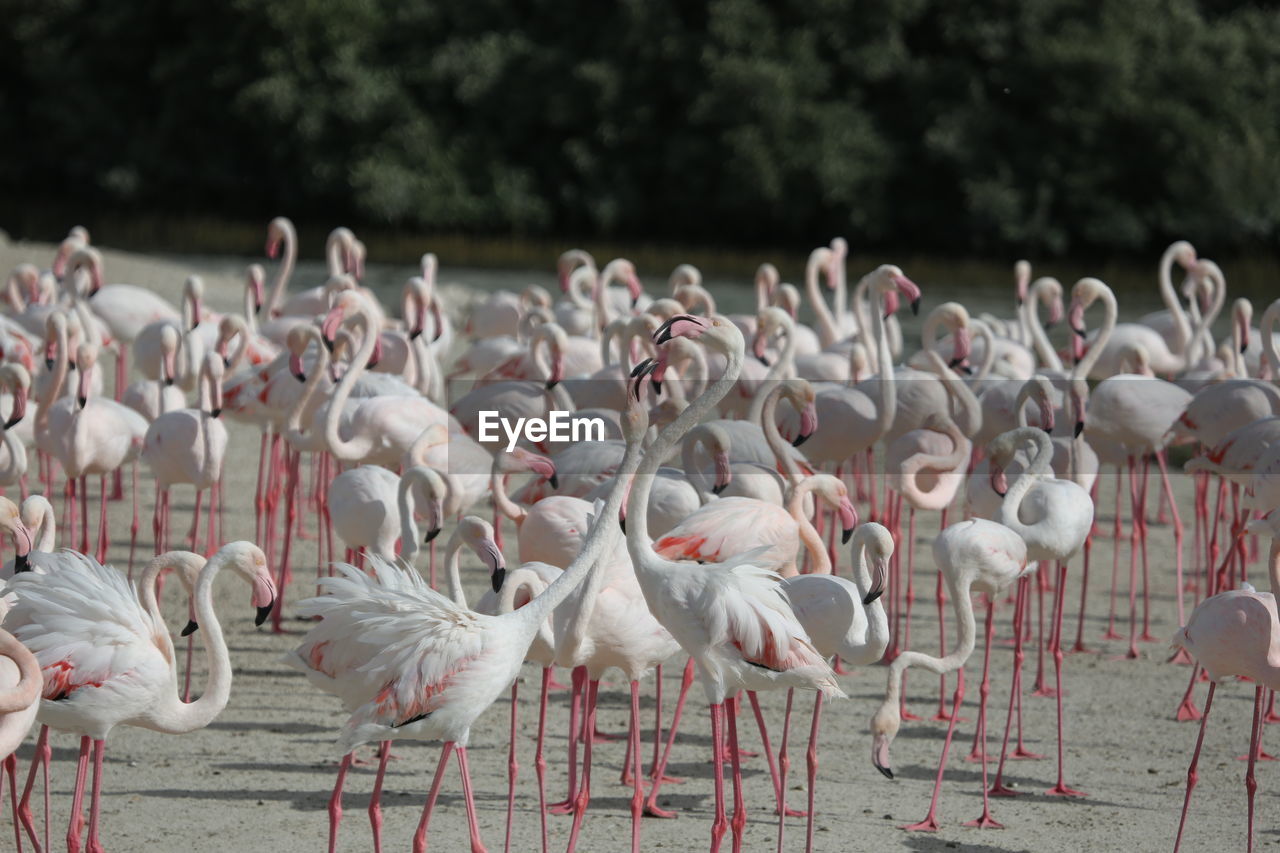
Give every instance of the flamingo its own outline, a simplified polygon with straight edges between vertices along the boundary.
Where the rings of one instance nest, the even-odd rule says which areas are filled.
[[[157,346],[154,352],[142,352],[135,341],[135,363],[139,365],[147,377],[130,384],[125,390],[121,398],[121,402],[138,412],[150,423],[162,414],[168,411],[184,408],[186,400],[183,390],[175,385],[178,376],[177,355],[181,341],[179,330],[170,323],[161,323],[157,331]]]
[[[331,634],[312,630],[297,648],[285,654],[282,659],[287,665],[304,673],[313,686],[340,699],[347,714],[355,713],[371,699],[370,676],[359,669],[363,661],[360,648],[349,649],[345,640],[335,643]],[[493,586],[500,586],[505,565],[502,555],[492,543],[491,530],[484,521],[469,517],[461,520],[446,546],[446,555],[452,599],[462,608],[466,607],[457,575],[458,556],[464,543],[485,562],[494,576]],[[336,783],[329,802],[329,851],[335,851],[342,814],[342,794],[348,769],[355,759],[353,748],[344,755],[339,765]],[[389,740],[380,744],[378,772],[368,811],[375,850],[381,850],[382,813],[380,804],[382,785],[390,752]],[[375,551],[369,555],[374,572],[391,565],[391,561]]]
[[[989,447],[992,488],[1004,497],[996,518],[999,522],[1022,537],[1027,547],[1027,558],[1038,561],[1055,560],[1058,566],[1054,605],[1054,622],[1050,642],[1055,667],[1058,733],[1058,781],[1047,793],[1056,796],[1084,796],[1081,792],[1067,786],[1065,782],[1062,688],[1062,622],[1067,564],[1083,547],[1092,527],[1094,508],[1089,492],[1071,480],[1052,478],[1053,445],[1045,431],[1029,427],[1021,427],[998,436]],[[1010,486],[1003,471],[1019,445],[1028,442],[1036,445],[1031,461]]]
[[[617,534],[613,519],[623,496],[620,477],[577,558],[549,588],[526,606],[498,616],[480,615],[431,590],[416,572],[399,569],[372,555],[370,575],[340,564],[338,576],[320,580],[328,594],[300,602],[303,615],[324,617],[308,634],[298,654],[309,648],[342,649],[343,669],[351,672],[361,703],[350,716],[338,739],[345,753],[366,742],[404,738],[444,740],[440,762],[412,843],[414,853],[425,851],[428,826],[449,758],[456,747],[461,768],[473,852],[483,849],[476,818],[466,752],[472,724],[514,680],[531,643],[554,608],[582,583]]]
[[[40,667],[34,655],[8,631],[0,629],[0,784],[4,773],[9,774],[14,827],[15,849],[19,852],[23,849],[16,790],[17,782],[17,761],[15,752],[28,733],[38,710],[43,681]]]
[[[676,315],[661,327],[654,342],[661,345],[672,337],[691,337],[726,357],[727,370],[666,427],[648,448],[630,498],[636,508],[627,527],[627,545],[641,589],[651,612],[695,661],[711,712],[715,806],[711,850],[717,850],[729,823],[725,816],[722,726],[726,719],[724,702],[740,689],[754,690],[783,687],[814,689],[829,697],[844,697],[829,666],[821,657],[786,602],[780,579],[754,550],[721,563],[703,564],[667,560],[654,552],[647,528],[646,506],[654,472],[667,450],[715,405],[738,379],[746,345],[739,330],[728,319]],[[735,713],[727,713],[729,748],[735,781],[734,839],[739,845],[746,816],[743,804]],[[653,811],[670,751],[669,739],[646,804]],[[641,377],[656,365],[649,363],[640,369]],[[633,799],[632,814],[638,815],[639,799]]]
[[[6,588],[19,596],[5,623],[35,655],[45,678],[38,719],[49,728],[81,734],[80,756],[67,839],[68,850],[79,851],[83,798],[91,744],[94,767],[88,841],[89,853],[100,853],[99,814],[105,739],[116,725],[130,725],[170,734],[184,734],[207,726],[224,709],[230,693],[231,665],[221,627],[212,606],[212,582],[221,569],[230,568],[252,586],[258,624],[265,620],[275,593],[264,554],[248,541],[225,545],[202,566],[194,591],[195,614],[205,639],[209,671],[207,687],[198,700],[186,704],[179,698],[173,647],[155,601],[154,584],[161,570],[204,559],[181,551],[156,556],[135,587],[120,572],[74,551],[59,552],[57,569],[43,576],[25,572],[14,577]],[[34,829],[26,815],[22,821],[34,842]],[[34,775],[34,769],[23,798],[25,804]],[[189,624],[183,634],[194,632],[196,624]]]
[[[983,813],[971,825],[982,827],[999,827],[990,814],[986,788],[985,707],[988,690],[988,669],[994,630],[992,618],[995,597],[1024,575],[1027,569],[1027,545],[1019,535],[1001,524],[983,519],[970,519],[953,524],[943,530],[933,542],[933,557],[946,582],[957,621],[957,645],[948,655],[937,657],[909,650],[901,652],[889,666],[885,698],[871,720],[873,765],[886,777],[892,779],[889,750],[901,723],[899,692],[903,674],[909,667],[921,666],[937,674],[958,671],[951,716],[943,746],[928,813],[923,821],[903,828],[908,830],[938,831],[937,808],[946,761],[964,694],[964,665],[974,650],[976,629],[971,593],[976,590],[987,595],[986,641],[982,697],[978,722],[979,740],[982,745]]]
[[[157,498],[153,528],[157,554],[168,550],[169,489],[176,484],[191,484],[197,492],[192,525],[191,546],[194,551],[198,537],[202,491],[210,491],[206,550],[211,554],[217,540],[217,514],[219,491],[228,440],[227,429],[221,420],[223,363],[217,353],[206,354],[200,366],[200,397],[198,406],[164,413],[147,427],[143,441],[142,456],[156,480]]]
[[[893,537],[885,527],[872,521],[857,527],[851,545],[855,582],[836,575],[808,574],[784,579],[782,587],[796,617],[809,635],[815,648],[826,658],[837,657],[851,665],[872,665],[883,658],[890,639],[888,619],[881,598],[887,579],[888,562],[894,553]],[[809,745],[806,757],[808,802],[807,811],[806,850],[812,850],[817,763],[817,740],[823,697],[819,692],[815,698]],[[786,744],[792,693],[789,689],[779,762],[781,766],[779,783],[784,798],[787,772]],[[781,846],[784,821],[779,817],[779,851]],[[780,811],[785,815],[785,802],[783,798]],[[875,565],[874,579],[868,564]]]
[[[1172,641],[1173,647],[1185,649],[1207,673],[1210,683],[1201,718],[1201,723],[1187,776],[1186,790],[1174,850],[1180,849],[1192,792],[1198,780],[1198,763],[1214,695],[1218,684],[1233,676],[1241,676],[1255,681],[1251,737],[1245,781],[1248,802],[1247,849],[1252,852],[1254,839],[1255,764],[1260,752],[1263,714],[1262,700],[1265,691],[1280,688],[1273,650],[1280,635],[1280,617],[1277,613],[1276,596],[1280,591],[1280,518],[1274,514],[1250,523],[1251,532],[1270,532],[1272,539],[1268,560],[1270,592],[1259,592],[1246,583],[1242,589],[1223,592],[1200,601]]]

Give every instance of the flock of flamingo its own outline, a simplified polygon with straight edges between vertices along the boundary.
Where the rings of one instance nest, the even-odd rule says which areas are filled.
[[[265,253],[279,264],[269,291],[263,265],[249,266],[240,314],[209,311],[199,277],[187,278],[180,308],[134,284],[105,284],[103,259],[84,228],[73,228],[46,269],[23,263],[9,276],[0,326],[1,486],[21,492],[21,505],[0,497],[0,527],[15,547],[0,608],[0,753],[9,782],[17,849],[50,850],[50,732],[81,737],[66,849],[81,850],[88,788],[87,851],[99,851],[104,742],[119,724],[178,734],[205,727],[227,706],[233,666],[213,602],[213,578],[225,567],[248,583],[257,623],[283,632],[286,609],[311,622],[285,662],[344,706],[340,762],[328,810],[330,852],[338,848],[345,779],[359,748],[375,746],[378,772],[368,812],[373,850],[383,849],[380,795],[394,740],[443,742],[411,848],[422,852],[448,763],[459,764],[472,850],[483,850],[466,750],[474,722],[511,691],[505,850],[516,812],[519,675],[526,660],[541,669],[535,763],[541,847],[548,848],[548,815],[571,815],[570,852],[591,807],[597,705],[603,675],[620,671],[630,687],[624,782],[630,786],[631,850],[640,849],[643,817],[673,817],[658,804],[690,686],[699,681],[709,706],[714,794],[711,851],[729,834],[738,851],[746,825],[739,718],[745,694],[771,775],[780,852],[789,817],[806,817],[805,850],[812,850],[823,703],[841,698],[844,666],[888,665],[884,699],[869,719],[872,765],[891,779],[890,747],[909,711],[906,672],[913,667],[941,676],[935,718],[948,724],[926,817],[906,830],[937,830],[939,795],[965,692],[965,664],[986,635],[972,755],[982,766],[982,812],[970,825],[999,828],[989,798],[1015,794],[1004,782],[1005,761],[1032,756],[1022,741],[1023,664],[1028,644],[1040,651],[1034,692],[1057,697],[1057,770],[1051,796],[1085,796],[1068,783],[1065,747],[1064,653],[1086,650],[1085,611],[1094,538],[1115,538],[1106,638],[1126,641],[1129,658],[1150,635],[1153,587],[1171,586],[1179,624],[1173,660],[1191,664],[1188,688],[1170,712],[1200,723],[1174,849],[1180,845],[1216,684],[1237,675],[1256,682],[1247,786],[1252,848],[1256,762],[1280,677],[1273,650],[1280,639],[1280,401],[1276,300],[1253,329],[1249,301],[1234,300],[1230,339],[1215,342],[1212,325],[1227,302],[1224,272],[1183,241],[1169,246],[1157,269],[1164,311],[1120,324],[1115,292],[1095,277],[1065,286],[1016,264],[1014,317],[974,316],[958,301],[928,309],[918,351],[906,345],[897,314],[923,307],[922,290],[895,265],[881,265],[848,286],[845,240],[812,251],[799,289],[765,263],[755,277],[756,313],[722,315],[694,266],[677,267],[664,294],[648,293],[628,260],[598,265],[580,249],[559,257],[557,298],[541,285],[447,304],[429,253],[391,311],[362,282],[366,249],[349,229],[335,228],[326,243],[327,281],[290,294],[298,240],[287,218],[270,222]],[[223,416],[260,430],[255,540],[223,543],[221,484],[229,437]],[[513,421],[561,414],[604,423],[603,441],[522,440],[513,450],[478,438],[486,411]],[[544,741],[555,668],[571,672],[567,797],[548,803]],[[1014,662],[1000,754],[988,778],[988,707],[997,612],[1007,612]],[[806,757],[807,807],[787,804],[791,714],[795,689],[814,693]],[[917,515],[940,517],[932,547],[937,613],[915,613]],[[160,613],[164,579],[176,573],[189,600],[185,660]],[[1167,453],[1186,444],[1194,490],[1192,542],[1186,543]],[[111,500],[133,502],[127,571],[102,565],[113,536],[106,513]],[[318,577],[301,592],[293,578],[298,530],[312,518],[318,532]],[[153,558],[138,560],[140,468],[154,480]],[[196,506],[180,550],[171,539],[170,489],[193,486]],[[1149,520],[1170,522],[1175,565],[1150,568]],[[644,767],[639,694],[646,683],[657,693],[651,761]],[[486,594],[469,603],[459,568],[466,548],[486,567]],[[1113,470],[1117,505],[1109,532],[1094,516],[1103,465]],[[662,666],[687,658],[672,717],[663,721]],[[786,716],[771,738],[757,693],[786,690]],[[1248,585],[1248,569],[1269,534],[1269,593]],[[914,648],[912,623],[937,619],[941,648]],[[203,643],[208,681],[192,700],[194,640]],[[24,780],[14,754],[38,722],[40,733]],[[1065,610],[1079,589],[1074,643]],[[43,781],[43,827],[32,803]],[[113,389],[98,359],[112,355]],[[1127,603],[1120,554],[1127,539]],[[1057,348],[1048,332],[1065,318]],[[97,531],[90,513],[96,477]]]

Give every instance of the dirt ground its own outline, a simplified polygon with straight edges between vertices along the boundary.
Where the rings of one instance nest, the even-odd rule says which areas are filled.
[[[1139,660],[1124,660],[1125,641],[1105,641],[1113,540],[1100,537],[1093,552],[1085,628],[1088,652],[1066,656],[1067,782],[1089,794],[1080,800],[1045,796],[1054,779],[1054,699],[1028,695],[1024,703],[1027,746],[1050,757],[1011,763],[1005,777],[1019,796],[992,801],[1003,831],[965,828],[981,809],[980,765],[968,761],[984,654],[982,638],[967,668],[968,690],[942,792],[938,834],[907,833],[897,827],[924,817],[946,725],[938,721],[905,722],[892,751],[897,779],[884,779],[871,765],[868,723],[885,687],[883,667],[866,668],[841,678],[850,700],[827,704],[821,723],[815,850],[1170,850],[1197,726],[1173,721],[1173,709],[1187,682],[1189,668],[1167,662],[1167,641],[1176,628],[1171,527],[1156,524],[1151,538],[1152,632],[1160,641],[1142,644]],[[216,592],[236,673],[230,703],[209,728],[179,738],[123,727],[107,743],[102,824],[104,844],[109,851],[313,851],[325,849],[326,807],[338,757],[334,739],[344,717],[336,700],[321,694],[279,660],[308,627],[289,614],[284,635],[254,627],[245,589],[233,580],[222,580]],[[1230,683],[1220,689],[1206,742],[1184,850],[1242,848],[1245,835],[1244,773],[1252,684]],[[712,797],[708,713],[695,685],[669,771],[686,781],[665,787],[661,803],[680,814],[676,820],[645,819],[642,844],[648,849],[698,849],[710,839]],[[502,700],[479,720],[470,753],[482,833],[490,850],[502,847],[510,702]],[[175,301],[187,271],[204,271],[211,306],[231,310],[240,304],[239,265],[225,260],[154,260],[107,251],[107,279],[149,285]],[[407,850],[439,752],[435,745],[400,742],[384,790],[385,850]],[[594,794],[579,843],[582,851],[625,850],[629,837],[629,790],[618,783],[625,744],[606,741],[595,748]],[[528,664],[520,683],[519,783],[513,849],[535,850],[539,833],[532,756],[539,671]],[[225,483],[227,537],[252,537],[258,432],[235,424]],[[938,648],[930,544],[939,520],[927,515],[919,523],[912,646],[931,653]],[[773,849],[778,830],[764,756],[746,759],[746,850]],[[989,750],[998,758],[1012,661],[1008,637],[1012,606],[999,604],[991,671]],[[372,850],[365,812],[374,768],[358,766],[349,777],[339,844],[346,850]],[[78,743],[62,734],[53,738],[53,833],[55,850],[65,832]],[[429,840],[434,849],[463,850],[467,836],[459,779],[450,771]],[[566,787],[567,692],[557,692],[548,715],[549,798],[561,799]],[[797,697],[788,799],[801,805],[810,696]],[[1280,829],[1270,817],[1278,781],[1273,764],[1259,765],[1259,841],[1266,846],[1280,841]],[[625,683],[601,688],[599,727],[620,733],[626,724]],[[288,596],[292,603],[308,592],[315,565],[314,523],[298,546],[302,563]],[[937,679],[917,673],[910,677],[909,707],[928,716],[938,701]],[[112,562],[122,567],[128,555],[128,504],[111,504]],[[27,259],[47,265],[50,246],[0,245],[0,270]],[[1069,571],[1068,638],[1074,638],[1082,566],[1078,558]],[[774,745],[781,730],[784,695],[761,696]],[[177,490],[174,535],[180,538],[191,508],[191,492]],[[785,849],[804,849],[804,819],[787,819]],[[477,595],[486,578],[469,552],[464,560],[468,590]],[[571,819],[550,817],[551,846],[565,844]],[[666,707],[671,710],[683,658],[667,666]],[[1112,519],[1111,477],[1106,474],[1099,517],[1105,529]],[[1189,520],[1192,483],[1175,474],[1179,506]],[[758,748],[757,728],[746,712],[740,730],[748,746]],[[169,595],[169,625],[183,625],[186,607]],[[1120,614],[1127,616],[1127,550],[1122,553]],[[0,850],[11,844],[10,816],[0,816]],[[646,685],[642,709],[647,726],[653,714],[652,685]],[[1037,665],[1034,645],[1029,650],[1025,680],[1032,683]],[[144,478],[142,510],[149,520],[152,491]],[[24,775],[34,735],[18,753]],[[1188,570],[1197,569],[1188,525]],[[139,552],[150,553],[149,524]]]

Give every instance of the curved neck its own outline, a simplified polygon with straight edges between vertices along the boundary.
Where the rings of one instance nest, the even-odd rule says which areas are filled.
[[[951,652],[941,657],[913,651],[905,651],[898,655],[888,668],[886,694],[879,713],[887,711],[896,717],[899,707],[902,675],[909,667],[920,667],[937,674],[945,674],[961,668],[973,652],[976,638],[976,627],[968,583],[959,588],[952,573],[944,573],[951,596],[953,608],[957,622],[957,643]]]
[[[707,456],[714,456],[711,446],[709,425],[703,424],[691,432],[681,446],[681,462],[686,479],[698,496],[700,504],[706,505],[714,496],[707,484],[705,475],[696,462],[696,453],[699,446],[707,451]]]
[[[372,449],[377,437],[370,432],[353,431],[352,440],[342,440],[339,431],[339,419],[356,382],[364,372],[369,359],[372,355],[376,344],[376,336],[371,319],[362,309],[355,317],[354,323],[360,327],[360,345],[332,396],[325,414],[324,427],[324,441],[330,452],[337,458],[344,461],[359,461],[365,458]]]
[[[916,454],[904,461],[901,467],[901,474],[904,480],[914,484],[916,474],[920,471],[926,469],[941,473],[960,473],[970,460],[971,444],[954,422],[949,422],[941,432],[951,440],[953,447],[950,453],[940,455]],[[940,489],[946,485],[940,476],[933,488]],[[913,485],[912,489],[919,494],[925,494]]]
[[[24,710],[30,707],[39,699],[43,681],[41,670],[38,662],[32,653],[9,632],[0,629],[0,656],[9,658],[17,667],[19,674],[18,684],[0,690],[0,714],[6,714]]]
[[[1115,328],[1117,320],[1117,306],[1116,299],[1110,287],[1101,290],[1099,298],[1103,303],[1105,312],[1103,325],[1094,341],[1085,355],[1076,364],[1071,375],[1071,379],[1087,379],[1090,372],[1102,354]]]
[[[1280,536],[1273,536],[1269,556],[1269,572],[1270,590],[1274,596],[1280,597]]]
[[[1273,380],[1280,378],[1280,355],[1277,351],[1274,336],[1274,331],[1277,321],[1280,317],[1280,299],[1276,299],[1266,309],[1260,321],[1260,330],[1262,351],[1265,362],[1269,370],[1270,376]]]
[[[15,431],[7,429],[0,425],[0,441],[8,452],[8,458],[5,467],[0,470],[0,480],[7,482],[15,482],[26,474],[27,466],[27,459],[25,446],[17,436]]]
[[[1027,298],[1019,310],[1028,331],[1035,352],[1042,366],[1052,370],[1062,372],[1063,366],[1060,358],[1053,348],[1039,316],[1040,292],[1049,285],[1047,281],[1042,281],[1033,286]]]
[[[56,520],[52,505],[44,501],[41,511],[40,519],[38,524],[35,550],[46,552],[52,552],[56,546]]]
[[[296,243],[296,236],[293,226],[285,228],[282,240],[283,246],[282,257],[267,303],[268,317],[275,318],[279,316],[281,307],[284,301],[287,285],[291,277],[296,261],[297,248]]]
[[[805,270],[805,288],[806,298],[810,301],[815,317],[815,323],[821,346],[825,349],[830,347],[838,341],[837,328],[820,288],[819,277],[820,264],[811,256]]]
[[[206,687],[199,699],[190,703],[182,703],[176,689],[176,679],[173,693],[165,695],[162,713],[155,715],[158,731],[180,734],[206,727],[225,707],[229,698],[232,675],[230,659],[223,632],[212,604],[212,581],[228,560],[220,551],[206,563],[198,578],[193,596],[198,623],[204,636],[208,671]]]
[[[455,603],[464,608],[468,606],[466,597],[462,585],[460,575],[460,555],[462,544],[462,526],[456,527],[446,546],[446,568],[448,588],[448,595]]]
[[[815,482],[811,476],[800,481],[791,489],[787,502],[787,510],[797,525],[800,540],[811,560],[811,574],[831,574],[833,569],[829,554],[819,534],[804,510],[804,498],[811,493]]]
[[[504,454],[500,451],[494,455],[490,476],[490,490],[495,510],[503,516],[511,520],[519,527],[528,515],[528,510],[511,500],[507,493],[505,483],[505,472],[501,464]]]
[[[69,367],[68,336],[65,324],[60,323],[56,330],[56,354],[53,373],[45,387],[43,396],[39,401],[39,405],[34,424],[37,434],[47,430],[50,409],[61,393]]]
[[[1165,250],[1161,258],[1158,274],[1161,298],[1171,315],[1174,325],[1174,332],[1171,350],[1176,354],[1183,354],[1192,339],[1192,331],[1189,320],[1174,289],[1171,277],[1171,270],[1174,262],[1176,243]]]
[[[783,339],[782,350],[777,360],[769,367],[761,389],[772,389],[781,381],[795,376],[794,358],[796,347],[796,341],[793,324],[788,316],[784,314],[780,328]],[[760,423],[767,395],[757,392],[749,407],[747,418],[751,422]]]
[[[774,456],[776,464],[784,474],[789,488],[793,488],[804,480],[805,476],[791,452],[791,448],[782,437],[777,426],[776,410],[782,391],[782,385],[773,388],[766,397],[760,416],[760,424],[767,444]]]
[[[329,352],[324,346],[320,346],[318,355],[306,380],[303,392],[295,402],[287,417],[285,425],[285,437],[290,443],[299,444],[304,441],[304,433],[300,427],[305,413],[309,411],[310,404],[320,385],[324,381],[330,359]]]
[[[1029,532],[1027,525],[1022,523],[1019,516],[1019,510],[1023,500],[1034,485],[1049,475],[1052,461],[1053,447],[1050,437],[1038,428],[1027,433],[1035,446],[1029,465],[1019,475],[1009,487],[1000,505],[998,522],[1024,536]]]
[[[879,386],[880,398],[876,416],[877,438],[886,434],[892,426],[896,407],[896,394],[894,368],[885,328],[883,295],[878,288],[874,291],[876,296],[873,307],[871,320],[875,343],[880,380]]]

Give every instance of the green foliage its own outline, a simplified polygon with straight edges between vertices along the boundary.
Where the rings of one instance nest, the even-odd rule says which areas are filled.
[[[0,192],[11,204],[56,199],[95,209],[263,217],[284,211],[303,218],[462,233],[673,240],[727,244],[802,244],[844,233],[856,247],[889,246],[932,251],[1136,251],[1185,234],[1218,251],[1263,243],[1280,235],[1280,14],[1267,7],[1213,0],[1001,0],[971,5],[932,0],[642,0],[595,2],[444,0],[411,5],[383,0],[149,0],[103,5],[80,0],[0,0],[7,26],[0,34]]]

